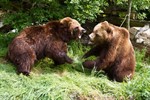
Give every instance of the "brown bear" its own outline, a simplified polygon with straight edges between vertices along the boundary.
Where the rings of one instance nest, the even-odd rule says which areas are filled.
[[[86,60],[83,64],[84,67],[91,69],[94,67],[99,71],[99,70],[103,70],[108,76],[111,80],[115,80],[119,82],[120,82],[124,81],[125,77],[132,78],[135,70],[135,56],[133,47],[130,40],[130,35],[128,31],[124,28],[118,27],[109,23],[106,21],[100,23],[95,26],[93,32],[89,35],[91,42],[95,43],[95,47],[94,47],[86,53],[85,54],[82,58],[86,58],[93,55],[97,57],[97,59],[95,60]]]
[[[67,63],[72,63],[73,61],[72,59],[67,56],[67,43],[71,40],[75,40],[79,38],[81,38],[82,33],[84,33],[87,31],[83,28],[82,28],[78,21],[69,17],[67,17],[60,20],[55,21],[51,21],[45,24],[46,25],[37,26],[33,26],[26,28],[22,31],[21,31],[19,35],[13,39],[8,48],[8,51],[7,56],[17,67],[17,69],[18,73],[22,73],[25,75],[29,75],[31,68],[35,62],[37,60],[46,57],[48,57],[52,59],[56,65]]]

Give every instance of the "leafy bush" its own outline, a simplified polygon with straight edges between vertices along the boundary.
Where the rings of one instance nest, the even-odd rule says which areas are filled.
[[[59,19],[65,16],[67,16],[65,12],[65,8],[61,5],[60,4],[58,1],[59,0],[35,0],[28,2],[28,5],[26,6],[30,7],[28,9],[26,8],[21,7],[24,6],[22,2],[24,1],[17,2],[16,1],[14,5],[18,5],[19,4],[23,6],[16,6],[21,8],[19,8],[15,11],[10,11],[10,13],[5,13],[7,14],[3,17],[4,19],[4,24],[8,24],[13,26],[13,28],[20,30],[27,26],[33,25],[40,24],[44,22],[46,22],[52,19]],[[6,1],[8,2],[4,1],[6,2],[2,2],[6,5],[10,3],[12,3],[12,6],[14,2]],[[11,5],[7,5],[10,7],[6,7],[8,11],[9,10],[13,10],[13,8],[11,8]],[[12,9],[9,9],[10,8]]]
[[[63,5],[60,1],[61,0],[36,0],[26,1],[22,0],[15,2],[7,0],[3,0],[1,4],[0,4],[3,8],[4,9],[10,11],[4,17],[4,22],[5,24],[9,24],[16,28],[20,30],[25,27],[28,26],[33,25],[40,24],[49,20],[53,19],[58,19],[62,18],[66,16],[71,16],[69,17],[75,18],[82,23],[85,23],[86,20],[92,20],[96,19],[97,15],[103,12],[104,7],[107,6],[107,2],[104,0],[99,1],[95,0],[62,0],[64,1]],[[27,3],[26,5],[24,4]],[[4,5],[6,6],[3,6]]]
[[[8,34],[0,34],[0,57],[3,56],[5,56],[7,51],[7,48],[9,44],[16,35],[15,33],[12,33]]]
[[[5,15],[4,24],[7,24],[13,26],[13,28],[20,30],[21,29],[25,28],[27,26],[31,25],[32,23],[31,17],[26,13],[19,12],[15,12],[17,13],[9,14]]]
[[[4,23],[12,25],[13,27],[18,29],[19,30],[27,26],[32,25],[40,24],[52,19],[60,19],[66,16],[69,16],[76,19],[82,23],[85,23],[85,21],[90,20],[92,21],[97,19],[95,18],[102,13],[105,8],[109,6],[107,0],[20,0],[16,1],[10,0],[2,0],[0,4],[1,8],[6,11],[7,11],[6,15],[2,18],[4,18]],[[146,10],[149,12],[150,3],[149,0],[140,1],[134,0],[133,1],[132,5],[133,9],[132,10],[137,12],[138,16],[136,16],[140,19],[146,18],[147,14],[141,11],[142,10]],[[110,1],[116,3],[113,5],[117,7],[119,6],[122,8],[127,9],[128,6],[127,1],[128,0],[118,0],[116,1]]]
[[[67,10],[70,12],[71,16],[72,16],[78,20],[82,23],[85,23],[86,20],[94,20],[97,16],[98,15],[103,12],[102,8],[103,9],[109,4],[104,0],[99,0],[101,1],[97,0],[66,0],[66,2],[65,2],[67,5]]]
[[[142,20],[146,18],[147,18],[147,14],[150,13],[150,9],[149,11],[150,7],[149,4],[150,6],[150,1],[148,0],[141,0],[143,1],[139,0],[132,0],[132,11],[135,12],[136,12],[137,16],[136,15],[137,19],[138,19]],[[116,3],[116,5],[121,7],[122,8],[126,8],[127,10],[128,4],[128,0],[117,0]],[[146,12],[148,13],[145,13]]]

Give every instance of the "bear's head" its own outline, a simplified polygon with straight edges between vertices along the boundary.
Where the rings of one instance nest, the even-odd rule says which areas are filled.
[[[66,32],[62,34],[66,37],[64,37],[65,41],[69,41],[69,40],[81,38],[82,34],[86,32],[86,30],[85,29],[81,27],[80,23],[76,20],[69,17],[66,17],[62,19],[61,18],[60,22],[62,25],[64,29],[65,31],[66,29]]]
[[[110,42],[113,36],[113,27],[111,27],[111,26],[107,21],[103,21],[105,22],[102,22],[98,24],[94,27],[93,32],[89,35],[91,42],[93,42],[95,44],[100,44],[106,42]]]

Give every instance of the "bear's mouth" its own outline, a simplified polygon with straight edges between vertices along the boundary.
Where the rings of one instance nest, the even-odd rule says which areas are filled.
[[[83,34],[79,34],[78,37],[80,40]]]
[[[71,33],[74,38],[78,38],[81,39],[83,34],[87,32],[86,31],[84,28],[80,29],[78,28],[80,27],[75,27]]]

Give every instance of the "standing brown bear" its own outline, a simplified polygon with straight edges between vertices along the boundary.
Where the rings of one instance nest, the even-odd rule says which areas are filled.
[[[67,63],[72,63],[73,61],[72,59],[67,56],[67,42],[71,41],[69,40],[74,40],[80,38],[82,33],[86,32],[84,28],[82,28],[78,21],[69,17],[67,17],[57,21],[52,21],[47,23],[47,24],[39,26],[33,26],[26,28],[22,31],[20,33],[17,37],[16,36],[9,46],[8,51],[8,59],[10,59],[17,67],[17,69],[18,73],[22,73],[25,75],[29,75],[31,68],[36,60],[46,57],[48,57],[52,59],[56,65]]]
[[[92,69],[94,67],[98,70],[104,70],[105,72],[111,80],[115,80],[119,82],[121,82],[126,78],[124,77],[132,78],[135,70],[135,56],[133,47],[130,40],[130,35],[128,31],[124,28],[118,27],[111,24],[106,21],[100,23],[95,26],[93,32],[89,35],[90,39],[96,46],[86,53],[83,57],[86,58],[92,55],[97,56],[97,59],[92,61],[90,60],[86,60],[83,64],[84,67]]]

